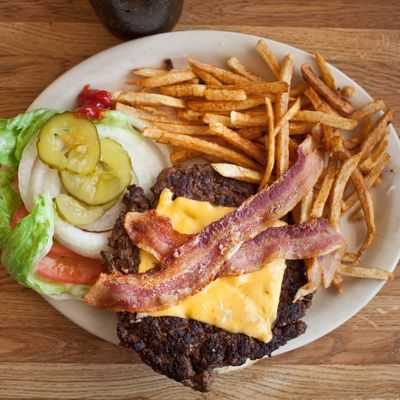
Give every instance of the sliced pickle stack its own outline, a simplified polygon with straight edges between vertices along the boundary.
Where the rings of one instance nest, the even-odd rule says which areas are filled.
[[[132,180],[132,170],[130,158],[121,145],[114,140],[109,138],[99,139],[97,128],[92,121],[78,117],[69,112],[53,116],[44,126],[39,133],[37,147],[39,158],[50,167],[58,170],[62,184],[68,194],[61,194],[55,200],[57,210],[59,215],[68,222],[74,225],[88,225],[99,219],[104,213],[108,209],[116,203],[116,199],[123,193]]]

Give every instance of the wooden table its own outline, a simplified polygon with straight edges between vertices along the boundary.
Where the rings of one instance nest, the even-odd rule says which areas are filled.
[[[235,372],[216,379],[213,392],[205,395],[196,393],[154,373],[131,352],[102,341],[82,330],[51,308],[39,295],[18,285],[1,268],[0,273],[0,399],[36,399],[241,399],[249,397],[253,399],[396,399],[400,397],[400,270],[396,273],[398,280],[386,286],[367,307],[343,326],[321,339],[296,351],[261,362],[243,371]],[[215,29],[245,32],[278,40],[309,51],[319,49],[328,60],[358,82],[374,97],[381,97],[399,113],[400,73],[400,3],[396,0],[333,1],[329,2],[284,0],[259,1],[231,0],[217,1],[193,0],[185,2],[184,12],[177,29]],[[0,5],[0,112],[2,117],[8,117],[24,111],[40,92],[58,76],[86,58],[119,42],[98,21],[88,2],[81,0],[1,0]]]

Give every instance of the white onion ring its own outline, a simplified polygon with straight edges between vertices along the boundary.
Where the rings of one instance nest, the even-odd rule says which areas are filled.
[[[57,241],[64,246],[78,254],[90,258],[101,259],[100,251],[107,249],[107,240],[111,233],[111,231],[105,232],[87,232],[65,222],[59,217],[56,215],[54,236]]]

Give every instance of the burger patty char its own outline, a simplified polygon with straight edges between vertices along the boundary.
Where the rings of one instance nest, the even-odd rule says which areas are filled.
[[[300,320],[311,303],[311,295],[300,301],[293,303],[294,296],[298,289],[306,283],[304,263],[297,261],[286,261],[287,267],[284,275],[278,310],[278,315],[273,327],[273,337],[270,342],[265,343],[244,334],[231,333],[227,331],[202,322],[174,317],[146,317],[137,319],[135,314],[119,313],[117,332],[122,345],[135,350],[146,364],[150,366],[156,371],[199,391],[209,391],[213,380],[213,369],[221,367],[242,365],[248,359],[255,360],[267,356],[290,340],[305,332],[306,324]],[[256,192],[256,186],[220,176],[210,165],[193,165],[168,168],[161,172],[156,183],[152,189],[157,199],[164,188],[169,188],[175,195],[208,202],[217,205],[237,207],[245,200]],[[116,223],[109,241],[110,250],[103,253],[104,262],[108,272],[136,273],[140,260],[138,250],[130,241],[123,226],[123,214]],[[131,186],[125,195],[124,202],[127,211],[146,211],[150,206],[141,188]]]

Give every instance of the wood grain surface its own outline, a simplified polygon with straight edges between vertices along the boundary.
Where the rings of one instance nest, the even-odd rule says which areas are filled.
[[[18,285],[1,268],[0,273],[0,399],[223,399],[400,399],[400,269],[396,274],[397,280],[384,288],[370,304],[348,322],[330,334],[311,344],[295,351],[260,362],[249,368],[217,377],[213,391],[208,394],[196,393],[154,373],[131,352],[102,341],[81,329],[52,309],[39,295]],[[400,86],[400,2],[396,0],[323,1],[289,0],[262,1],[226,0],[215,2],[207,0],[186,0],[183,15],[177,29],[213,29],[245,32],[281,41],[308,51],[318,48],[328,60],[363,86],[372,96],[382,98],[400,114],[399,100]],[[98,21],[87,0],[1,0],[0,5],[0,116],[8,117],[24,111],[40,92],[58,76],[84,59],[119,42]]]

